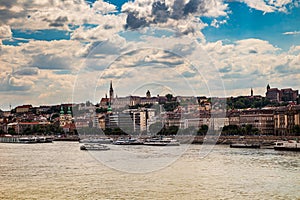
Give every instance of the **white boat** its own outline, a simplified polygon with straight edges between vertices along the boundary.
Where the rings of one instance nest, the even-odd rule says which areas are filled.
[[[144,145],[155,146],[179,146],[180,144],[176,139],[170,138],[164,138],[158,139],[160,138],[153,138],[149,139],[146,139],[144,143]]]
[[[133,138],[125,139],[121,138],[113,142],[113,144],[118,145],[141,145],[145,143],[143,141],[139,139]]]
[[[52,143],[54,139],[53,137],[47,136],[43,136],[41,137],[37,137],[36,140],[37,143]]]
[[[25,144],[33,143],[37,143],[37,138],[35,137],[22,137],[18,139],[19,143],[27,143]]]
[[[275,142],[275,144],[274,149],[276,150],[291,151],[300,151],[300,143],[294,140],[291,140],[287,141],[279,141]]]
[[[90,151],[88,150],[97,151],[102,151],[109,150],[110,148],[104,145],[98,144],[85,144],[80,146],[80,150],[86,150]]]
[[[86,138],[84,139],[80,139],[79,142],[82,143],[91,143],[106,144],[110,144],[114,141],[110,138]]]

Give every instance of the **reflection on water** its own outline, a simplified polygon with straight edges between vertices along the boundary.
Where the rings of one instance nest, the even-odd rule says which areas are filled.
[[[110,168],[104,165],[88,152],[79,150],[79,143],[74,143],[55,142],[51,144],[6,144],[0,143],[0,186],[0,199],[300,199],[300,192],[299,188],[300,182],[300,152],[278,152],[271,149],[232,149],[225,146],[215,146],[212,152],[203,159],[199,155],[200,145],[190,145],[189,149],[177,160],[169,166],[157,171],[137,174],[121,172]],[[151,149],[140,146],[135,149],[126,149],[125,153],[137,150],[146,156]],[[114,162],[113,157],[110,162]]]

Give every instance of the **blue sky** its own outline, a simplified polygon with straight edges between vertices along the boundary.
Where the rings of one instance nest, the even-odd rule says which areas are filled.
[[[269,41],[272,44],[281,48],[285,50],[289,49],[291,46],[300,44],[300,34],[283,35],[285,33],[290,32],[299,31],[300,27],[299,23],[300,19],[300,7],[295,7],[287,13],[282,12],[266,13],[262,11],[250,8],[244,3],[234,2],[236,3],[230,3],[229,7],[232,12],[229,16],[227,23],[217,28],[210,26],[204,29],[203,31],[208,41],[213,41],[222,40],[230,42],[247,38],[256,38]],[[207,23],[211,23],[212,19],[210,18],[204,18],[203,21]]]
[[[299,0],[279,0],[275,1],[249,0],[226,1],[218,0],[167,0],[163,1],[143,0],[127,1],[123,0],[55,1],[46,2],[34,1],[29,4],[24,1],[14,0],[0,3],[0,92],[2,99],[0,107],[5,110],[11,105],[31,104],[35,105],[85,101],[90,100],[96,103],[107,91],[111,79],[119,96],[136,95],[145,95],[136,88],[144,88],[145,85],[161,95],[167,92],[172,92],[177,95],[224,95],[229,96],[248,95],[252,86],[255,94],[264,95],[265,87],[268,83],[273,87],[299,89],[300,67],[300,11]],[[162,87],[155,88],[158,84]]]

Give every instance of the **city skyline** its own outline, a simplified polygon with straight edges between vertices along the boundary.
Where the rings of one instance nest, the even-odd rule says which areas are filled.
[[[85,104],[90,103],[97,106],[102,107],[102,101],[106,102],[112,103],[111,100],[114,99],[119,99],[119,100],[123,99],[123,100],[130,97],[134,97],[145,98],[145,99],[150,98],[165,97],[170,94],[174,97],[178,98],[182,97],[207,98],[219,98],[221,97],[213,96],[204,96],[198,95],[194,96],[188,95],[174,95],[171,93],[165,93],[164,95],[158,94],[154,94],[149,90],[145,91],[145,93],[140,95],[136,94],[132,94],[125,96],[119,96],[116,94],[114,94],[115,90],[113,86],[113,82],[111,80],[107,91],[104,95],[100,97],[98,101],[94,102],[88,99],[82,102],[63,102],[55,104],[42,104],[32,105],[31,103],[25,104],[16,105],[14,106],[10,105],[10,107],[8,110],[2,109],[0,106],[0,110],[5,111],[15,109],[18,107],[23,107],[34,106],[32,107],[55,106],[60,105],[65,106],[69,106],[81,104]],[[249,88],[249,93],[248,95],[226,96],[225,98],[229,99],[230,98],[237,98],[241,97],[252,98],[250,97],[259,98],[264,98],[277,102],[288,102],[288,101],[292,102],[297,103],[297,99],[300,98],[299,94],[297,89],[293,90],[295,88],[274,88],[273,86],[271,89],[269,83],[266,88],[266,91],[264,95],[258,95],[254,93],[253,88]],[[285,98],[281,99],[279,98],[282,98],[282,94],[278,95],[276,94],[284,91],[289,92],[285,95],[290,95],[290,90],[294,93],[293,97],[289,100]]]
[[[88,100],[96,102],[107,93],[107,84],[112,80],[115,84],[115,93],[119,96],[127,96],[131,94],[144,95],[148,87],[154,97],[164,91],[175,95],[224,96],[250,95],[250,88],[254,89],[254,95],[265,95],[267,83],[273,88],[288,88],[299,89],[300,54],[300,30],[298,23],[300,16],[299,1],[250,1],[246,0],[229,2],[220,0],[208,1],[164,1],[138,0],[132,2],[115,0],[109,1],[88,1],[73,1],[33,2],[29,4],[25,2],[12,1],[0,3],[0,80],[0,93],[2,100],[0,106],[3,110],[8,110],[10,105],[14,106],[26,104],[41,105],[50,105],[68,102],[84,102]]]

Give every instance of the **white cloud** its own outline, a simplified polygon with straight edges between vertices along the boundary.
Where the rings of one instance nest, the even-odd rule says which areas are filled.
[[[288,52],[290,54],[300,54],[300,46],[294,46],[293,44],[292,48],[291,46]]]
[[[76,29],[71,35],[71,39],[74,39],[86,41],[103,41],[114,36],[118,37],[116,34],[121,31],[124,30],[125,22],[125,16],[123,15],[117,15],[119,16],[113,15],[107,15],[99,17],[100,19],[101,17],[101,24],[97,25],[97,27],[91,28],[86,28],[82,26]]]
[[[238,41],[232,44],[224,44],[220,41],[213,43],[207,43],[204,47],[216,67],[220,70],[226,87],[233,92],[233,90],[253,87],[258,88],[269,83],[277,83],[284,82],[286,86],[290,85],[295,86],[295,81],[299,75],[300,69],[300,60],[299,47],[293,47],[287,52],[283,52],[282,50],[275,47],[267,41],[256,39],[247,39]],[[296,86],[300,87],[299,82]],[[289,80],[285,78],[289,76]]]
[[[116,12],[116,6],[112,4],[110,4],[101,0],[100,1],[96,1],[93,5],[92,8],[95,12],[96,13],[107,14],[111,13]]]
[[[34,83],[30,80],[24,77],[20,77],[18,78],[8,73],[1,73],[0,76],[0,91],[5,91],[3,92],[12,91],[29,91],[34,85]]]
[[[238,0],[245,3],[246,3],[249,7],[254,9],[259,10],[265,13],[269,13],[277,11],[282,12],[286,12],[291,8],[294,6],[297,6],[297,3],[292,0],[267,0],[269,1],[261,0]]]
[[[216,27],[214,28],[219,28],[220,26],[220,25],[228,23],[226,22],[228,21],[224,19],[224,20],[219,21],[216,19],[215,19],[211,22],[211,26]]]
[[[207,26],[199,20],[199,16],[216,17],[227,16],[226,12],[228,8],[227,4],[220,0],[204,1],[190,0],[192,1],[177,0],[161,1],[155,2],[151,0],[137,0],[137,1],[125,3],[122,7],[122,12],[127,13],[126,25],[128,29],[136,29],[151,26],[166,28],[168,28],[176,31],[180,34],[187,35],[193,35],[199,37],[203,39],[203,35],[199,34],[200,30]]]
[[[12,37],[12,33],[10,27],[11,26],[5,25],[0,25],[0,39],[10,39]]]
[[[81,25],[85,23],[97,24],[101,24],[101,17],[103,14],[107,14],[117,11],[114,5],[105,2],[101,0],[97,1],[91,6],[87,4],[84,0],[72,0],[62,1],[58,0],[50,1],[34,1],[30,3],[23,1],[13,0],[9,2],[1,2],[0,5],[3,9],[4,12],[0,13],[0,24],[5,24],[9,25],[13,28],[18,29],[34,30],[41,29],[47,29],[51,28],[60,29],[69,29],[68,25]]]
[[[264,0],[242,0],[242,2],[244,2],[251,8],[262,11],[266,13],[274,12],[276,9],[276,8],[272,6],[267,4]]]
[[[290,32],[284,32],[283,35],[295,35],[300,34],[300,31],[294,31]]]

